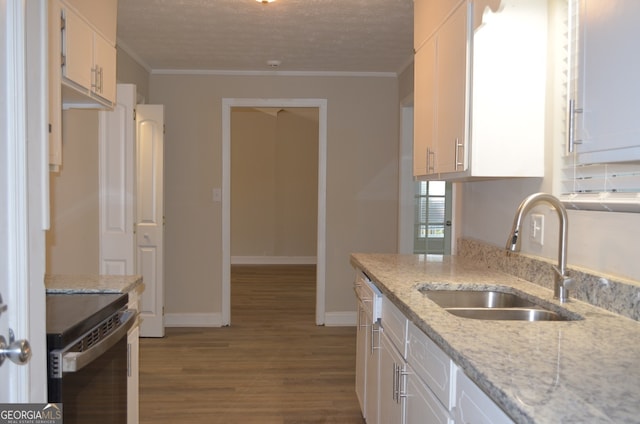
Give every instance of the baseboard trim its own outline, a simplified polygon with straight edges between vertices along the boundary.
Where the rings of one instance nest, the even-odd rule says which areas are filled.
[[[357,312],[346,311],[344,312],[329,312],[325,313],[325,326],[355,326],[357,322]]]
[[[176,314],[165,314],[164,321],[165,323],[165,327],[222,327],[222,317],[220,313],[180,313]]]
[[[231,264],[262,265],[312,265],[317,263],[317,256],[231,256]]]
[[[222,318],[220,313],[178,313],[176,314],[165,314],[164,321],[166,327],[222,327]],[[346,311],[344,312],[326,312],[324,326],[355,326],[357,322],[357,312]]]

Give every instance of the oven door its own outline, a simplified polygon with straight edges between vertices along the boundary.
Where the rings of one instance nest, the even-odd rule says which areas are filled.
[[[121,324],[104,338],[86,350],[78,352],[79,341],[66,349],[50,352],[49,402],[63,403],[63,423],[68,424],[121,424],[127,421],[127,394],[128,352],[127,333],[135,321],[135,311],[124,311],[120,317]],[[62,369],[57,378],[51,368],[57,365]],[[93,337],[89,333],[84,338]]]

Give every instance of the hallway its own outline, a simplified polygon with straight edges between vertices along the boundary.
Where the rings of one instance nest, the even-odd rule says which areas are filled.
[[[233,266],[231,275],[232,307],[231,326],[222,328],[168,328],[164,339],[141,339],[140,356],[140,423],[145,424],[177,423],[264,424],[363,424],[355,394],[355,327],[324,327],[315,325],[315,266]]]

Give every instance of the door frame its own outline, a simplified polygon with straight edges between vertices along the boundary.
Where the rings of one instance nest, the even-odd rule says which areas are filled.
[[[231,267],[231,192],[231,109],[235,107],[249,107],[264,108],[268,107],[283,108],[303,107],[308,108],[317,108],[319,113],[318,154],[318,193],[316,271],[316,325],[324,325],[325,320],[326,238],[326,199],[327,103],[327,99],[279,99],[223,98],[222,103],[222,245],[222,326],[230,325],[231,301],[230,279]]]

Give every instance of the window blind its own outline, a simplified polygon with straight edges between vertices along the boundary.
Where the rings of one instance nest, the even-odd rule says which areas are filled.
[[[565,93],[566,115],[566,145],[571,135],[571,125],[575,133],[576,146],[570,153],[567,144],[561,166],[560,197],[566,205],[575,209],[628,212],[640,212],[640,161],[625,161],[625,150],[580,153],[580,139],[582,135],[582,124],[583,114],[581,109],[571,110],[569,100],[574,100],[576,105],[582,105],[582,94],[580,83],[580,49],[583,45],[580,39],[580,10],[581,0],[569,0],[567,3],[568,9],[565,34],[566,70],[567,80]]]

